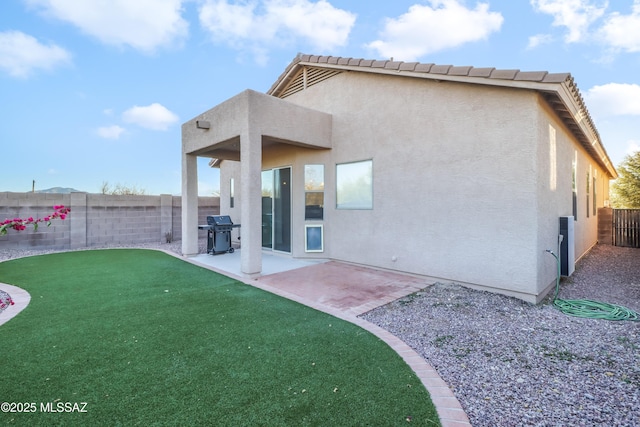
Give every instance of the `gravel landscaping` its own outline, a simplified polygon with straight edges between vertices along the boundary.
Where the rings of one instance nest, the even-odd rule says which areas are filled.
[[[548,297],[541,305],[532,305],[513,298],[469,289],[450,283],[440,283],[360,316],[391,332],[412,347],[431,364],[450,387],[467,413],[473,426],[640,426],[640,322],[585,319],[566,315],[555,308]],[[559,298],[568,299],[582,298],[618,304],[640,312],[640,249],[622,248],[605,245],[598,245],[579,262],[573,277],[562,280]],[[0,251],[1,260],[56,251]],[[169,244],[147,244],[134,247],[158,248],[180,253],[180,241]],[[206,241],[200,244],[203,253]]]
[[[173,252],[181,255],[181,241],[174,241],[170,243],[143,243],[127,245],[117,244],[119,245],[110,245],[95,247],[90,247],[79,249],[78,250],[110,249],[117,248],[139,248],[160,249]],[[0,261],[30,256],[61,252],[61,250],[24,249],[2,249],[0,252]],[[206,253],[206,239],[200,239],[199,244],[199,253]]]
[[[585,319],[565,315],[555,308],[549,298],[543,304],[535,306],[513,298],[472,290],[453,284],[438,284],[365,314],[363,318],[391,332],[412,347],[430,363],[450,387],[467,413],[473,426],[640,426],[640,322]],[[561,282],[559,298],[568,299],[581,298],[619,304],[640,313],[640,249],[623,248],[599,245],[580,261],[573,276]]]

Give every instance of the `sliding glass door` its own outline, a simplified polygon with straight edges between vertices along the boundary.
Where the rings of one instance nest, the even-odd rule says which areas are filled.
[[[262,247],[284,252],[291,252],[291,167],[287,167],[268,170],[262,172]]]
[[[268,170],[266,171],[262,171],[262,247],[272,249],[273,227],[273,170]]]

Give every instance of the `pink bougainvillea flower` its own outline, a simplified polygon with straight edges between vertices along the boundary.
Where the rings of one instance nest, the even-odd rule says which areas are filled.
[[[50,225],[52,219],[57,218],[65,219],[70,211],[71,210],[63,205],[56,205],[52,214],[42,218],[35,219],[32,217],[25,219],[19,218],[7,219],[0,223],[0,236],[7,234],[7,229],[11,228],[17,231],[21,231],[26,229],[26,225],[33,224],[34,226],[34,230],[37,231],[38,223],[43,222],[47,222],[48,227]]]

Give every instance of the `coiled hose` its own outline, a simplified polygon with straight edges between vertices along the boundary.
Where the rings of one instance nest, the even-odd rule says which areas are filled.
[[[557,272],[555,292],[553,301],[553,305],[565,314],[577,317],[596,319],[602,319],[616,321],[624,321],[622,320],[636,321],[640,321],[640,315],[636,312],[625,307],[613,304],[583,299],[576,299],[566,300],[558,298],[559,286],[561,271],[561,266],[559,257],[551,250],[545,250],[556,258],[557,266]]]

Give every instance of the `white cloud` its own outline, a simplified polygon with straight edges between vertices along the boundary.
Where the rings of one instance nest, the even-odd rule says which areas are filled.
[[[605,19],[605,23],[601,29],[600,34],[603,40],[614,49],[618,49],[629,52],[640,52],[640,0],[635,0],[631,15],[622,15],[617,12],[612,13]]]
[[[533,49],[541,45],[550,43],[553,41],[553,37],[551,35],[545,34],[537,34],[537,35],[529,37],[529,42],[527,48],[528,49]]]
[[[230,2],[226,0],[205,0],[199,10],[200,24],[209,32],[216,43],[226,43],[235,48],[251,52],[258,62],[267,62],[268,50],[274,46],[305,42],[320,52],[325,52],[345,45],[356,18],[355,14],[335,7],[325,0],[314,2],[307,0],[271,0]]]
[[[257,25],[258,17],[254,15],[256,7],[256,3],[240,4],[230,4],[226,1],[207,0],[200,8],[199,17],[201,25],[207,29],[215,39],[225,39],[231,41],[235,39],[247,39],[252,37],[252,28],[254,31],[254,38],[262,37],[266,35],[270,38],[275,30],[261,25]]]
[[[640,116],[640,85],[636,84],[629,84],[609,83],[601,86],[595,86],[587,91],[585,98],[590,111],[594,116],[603,117],[629,115],[636,115]]]
[[[386,22],[385,27],[381,34],[381,39],[371,42],[367,46],[377,51],[381,57],[391,57],[402,60],[415,60],[427,54],[485,39],[493,32],[499,31],[504,19],[499,12],[490,12],[488,3],[478,3],[475,9],[468,9],[457,0],[429,0],[430,5],[414,5],[410,7],[408,12],[395,19],[389,18]]]
[[[101,137],[107,139],[119,139],[120,135],[125,132],[125,129],[117,125],[111,125],[113,126],[101,127],[97,129],[97,134]]]
[[[159,103],[154,103],[148,106],[135,106],[127,110],[123,114],[123,120],[128,123],[133,123],[145,128],[153,130],[167,130],[169,126],[178,121],[179,117]]]
[[[211,197],[218,196],[219,198],[220,189],[214,185],[214,183],[207,181],[198,181],[198,195],[202,197]]]
[[[188,24],[181,16],[183,0],[95,0],[89,1],[67,0],[26,0],[27,4],[48,16],[73,24],[87,34],[97,38],[103,43],[118,46],[129,46],[135,49],[150,53],[155,51],[159,47],[168,46],[180,41],[186,37],[188,32]]]
[[[583,41],[588,35],[589,26],[603,15],[608,4],[605,0],[602,7],[597,6],[592,0],[530,0],[531,4],[535,11],[551,15],[554,17],[553,26],[567,27],[568,32],[565,36],[565,42],[570,43]]]
[[[37,69],[50,70],[57,66],[66,64],[71,61],[71,54],[64,49],[54,44],[45,45],[41,43],[34,37],[19,31],[6,31],[0,33],[0,69],[4,70],[14,77],[26,78],[31,75]]]
[[[278,17],[280,25],[285,31],[290,32],[292,37],[301,37],[311,42],[314,47],[323,51],[330,50],[336,47],[345,45],[348,39],[349,34],[356,20],[356,15],[347,11],[336,8],[326,1],[322,0],[315,3],[304,0],[273,0],[266,3],[268,16]]]
[[[627,149],[626,154],[628,155],[632,155],[639,151],[640,151],[640,140],[630,140],[628,141],[627,142]]]

